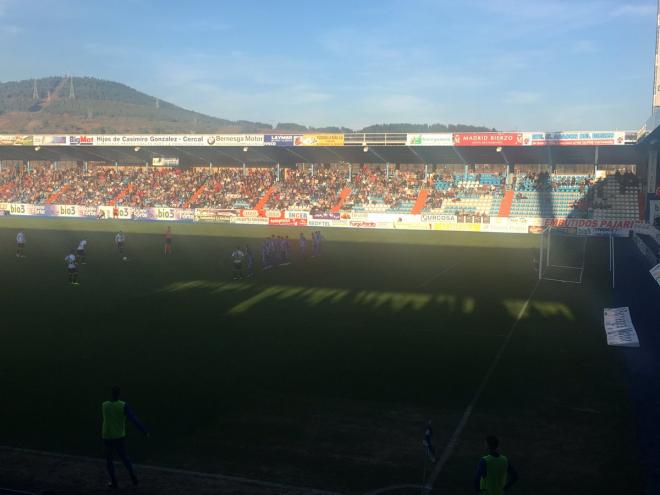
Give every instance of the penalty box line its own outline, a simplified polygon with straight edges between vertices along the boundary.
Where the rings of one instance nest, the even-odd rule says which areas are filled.
[[[456,448],[461,435],[471,416],[475,407],[489,382],[494,372],[509,344],[532,299],[541,281],[537,280],[529,296],[525,302],[512,326],[495,356],[462,416],[448,443],[443,451],[425,485],[425,491],[430,492],[439,475]]]
[[[449,266],[444,268],[429,279],[419,286],[419,288],[424,288],[431,284],[433,282],[440,278],[443,275],[454,269],[462,263],[462,261],[459,261]]]

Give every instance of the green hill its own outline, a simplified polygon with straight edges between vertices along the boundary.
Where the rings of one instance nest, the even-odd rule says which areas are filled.
[[[35,133],[78,132],[101,133],[137,133],[256,132],[273,130],[272,126],[264,123],[245,121],[232,121],[207,115],[182,108],[119,83],[88,77],[70,77],[64,76],[0,83],[0,133]],[[420,124],[381,124],[365,128],[363,132],[411,132],[486,131],[491,129],[466,125]],[[280,123],[274,129],[278,131],[299,132],[311,131],[322,132],[349,132],[353,130],[342,127],[313,128],[294,123]]]

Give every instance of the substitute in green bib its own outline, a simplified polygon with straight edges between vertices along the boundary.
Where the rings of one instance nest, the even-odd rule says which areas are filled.
[[[111,395],[112,399],[102,403],[102,438],[104,445],[108,474],[110,479],[108,484],[112,488],[117,488],[117,483],[114,466],[113,457],[114,453],[116,453],[127,469],[134,485],[138,485],[138,479],[134,472],[131,461],[127,453],[125,440],[126,432],[126,417],[144,434],[148,436],[148,431],[125,402],[120,400],[120,388],[116,386],[112,388]]]
[[[476,492],[491,495],[502,495],[509,488],[518,481],[518,477],[517,473],[506,457],[499,452],[499,441],[497,437],[489,435],[486,439],[486,444],[488,453],[480,459],[474,483]]]

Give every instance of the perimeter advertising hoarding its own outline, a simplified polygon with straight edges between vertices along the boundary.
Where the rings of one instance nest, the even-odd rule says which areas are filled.
[[[230,209],[202,208],[196,208],[194,211],[194,217],[196,222],[230,223],[232,217],[235,217],[237,213],[236,210]]]
[[[480,232],[481,232],[482,224],[470,223],[455,223],[457,224],[449,223],[433,223],[432,226],[433,230],[450,231]]]
[[[33,135],[0,135],[0,146],[29,146],[33,145]]]
[[[576,131],[570,132],[563,131],[559,132],[529,132],[523,133],[523,144],[526,146],[545,146],[549,145],[560,146],[621,145],[625,145],[625,132],[621,131]]]
[[[453,142],[455,146],[523,146],[523,133],[453,133]]]
[[[64,217],[81,218],[90,217],[95,218],[98,214],[98,207],[96,206],[61,205],[45,205],[45,215],[55,217]]]
[[[344,134],[302,134],[304,135],[295,136],[294,143],[295,146],[344,146]]]
[[[1,205],[3,210],[7,212],[11,215],[26,216],[36,216],[45,214],[45,206],[43,205],[24,204],[10,203],[4,203]]]
[[[562,228],[566,227],[571,228],[582,228],[605,229],[616,230],[629,229],[633,229],[638,221],[633,219],[627,220],[616,220],[594,219],[582,219],[572,218],[562,219],[555,218],[551,219],[543,219],[543,226],[548,227]]]
[[[264,146],[276,146],[289,147],[294,146],[294,143],[297,136],[293,135],[264,135]]]
[[[33,144],[36,146],[50,146],[67,145],[68,143],[67,136],[63,135],[35,135],[33,138]]]
[[[219,134],[206,137],[206,144],[210,146],[263,146],[264,142],[264,135],[250,134]]]
[[[407,146],[453,146],[454,142],[452,133],[419,133],[417,134],[407,134],[406,143]]]
[[[206,138],[202,135],[98,135],[93,137],[97,146],[206,146]]]
[[[427,214],[421,214],[421,221],[425,223],[429,222],[432,223],[457,223],[458,221],[456,215],[436,214],[429,213]]]
[[[307,225],[307,218],[268,218],[268,225],[287,226],[294,226],[298,227]]]
[[[341,218],[339,212],[324,212],[322,213],[316,213],[312,214],[312,218],[314,219],[321,220],[338,220]]]

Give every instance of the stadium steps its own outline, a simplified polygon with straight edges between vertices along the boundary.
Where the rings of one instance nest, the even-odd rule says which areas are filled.
[[[131,182],[128,186],[118,193],[109,203],[110,207],[116,205],[118,201],[119,201],[133,190],[133,185]]]
[[[197,199],[203,194],[207,187],[208,182],[204,182],[191,196],[188,200],[184,203],[183,208],[189,208],[192,203],[196,202]]]
[[[70,188],[70,184],[64,184],[59,190],[55,192],[46,200],[45,204],[51,204],[55,203],[56,200]]]
[[[509,217],[510,215],[512,205],[514,197],[514,190],[507,190],[502,200],[498,214],[499,217]]]
[[[645,195],[641,190],[638,194],[639,212],[638,219],[643,221],[646,217],[646,204]]]
[[[415,203],[412,208],[411,213],[415,215],[421,214],[426,204],[427,199],[430,191],[426,188],[422,188]]]
[[[352,190],[351,188],[345,187],[340,193],[339,198],[336,204],[332,207],[331,212],[334,213],[338,213],[341,209],[349,196],[351,194]]]
[[[275,186],[271,186],[259,200],[256,205],[255,208],[256,210],[260,210],[264,209],[275,189]]]

